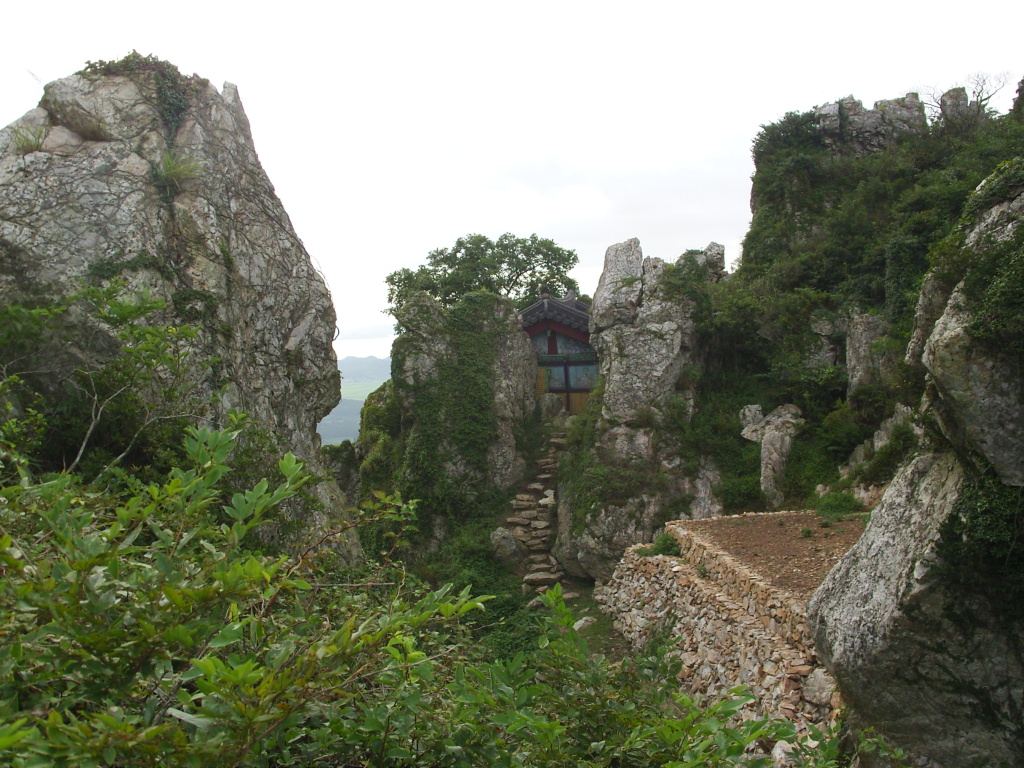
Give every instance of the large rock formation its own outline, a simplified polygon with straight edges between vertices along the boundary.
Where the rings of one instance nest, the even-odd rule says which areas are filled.
[[[167,306],[149,321],[173,324],[192,323],[200,332],[193,355],[199,396],[211,402],[215,419],[233,407],[247,412],[283,450],[291,450],[318,473],[316,424],[340,400],[339,377],[332,345],[336,318],[325,283],[313,266],[257,158],[247,120],[236,87],[226,83],[222,93],[200,77],[182,77],[172,65],[134,54],[113,65],[94,67],[47,85],[40,105],[0,133],[0,301],[16,303],[40,296],[55,298],[72,293],[84,283],[106,285],[113,279],[125,280],[127,294],[147,293]],[[94,323],[69,353],[79,360],[110,355],[119,346],[111,328]],[[321,518],[342,505],[336,486],[324,481],[312,490],[322,504]],[[358,545],[352,542],[345,550],[354,557]],[[303,524],[315,528],[320,521],[306,518]]]
[[[695,328],[690,302],[666,294],[661,284],[666,264],[659,258],[643,258],[639,242],[636,238],[608,248],[605,257],[605,267],[594,296],[590,325],[591,341],[598,354],[600,374],[605,382],[602,417],[613,427],[635,421],[643,409],[658,408],[673,390],[683,368],[694,360],[696,343]],[[617,439],[622,432],[615,432],[616,438],[608,441],[612,445],[620,444],[626,452],[631,441]]]
[[[805,422],[798,407],[791,404],[780,406],[765,417],[759,404],[747,406],[740,412],[740,419],[743,427],[742,435],[745,439],[760,443],[761,459],[760,488],[769,507],[775,509],[780,508],[784,498],[781,487],[785,477],[786,466],[792,447],[793,438]]]
[[[392,354],[392,381],[404,424],[396,438],[402,441],[400,466],[396,468],[406,491],[426,500],[447,498],[453,504],[467,503],[486,490],[507,489],[522,478],[525,464],[517,439],[534,410],[536,359],[513,305],[507,299],[486,293],[470,293],[447,311],[425,293],[416,294],[395,312],[402,331],[394,344]]]
[[[884,345],[884,340],[889,331],[889,323],[882,315],[853,313],[846,324],[846,365],[848,377],[847,398],[861,387],[883,383],[891,376],[900,353],[894,348],[890,349]]]
[[[963,281],[951,293],[934,274],[925,285],[908,359],[929,372],[924,411],[933,415],[942,435],[930,451],[903,467],[888,488],[861,539],[827,578],[810,603],[816,646],[833,671],[858,726],[872,726],[903,748],[943,768],[972,765],[1017,766],[1024,764],[1024,614],[1020,603],[1024,588],[1019,533],[1024,522],[1018,487],[1024,484],[1022,369],[1014,353],[972,337],[976,315]],[[988,258],[985,251],[1017,238],[1024,216],[1024,197],[1020,185],[1004,185],[1005,197],[981,212],[964,239],[965,257]],[[945,299],[945,307],[937,319],[935,306]],[[985,194],[991,179],[975,195]]]
[[[916,93],[908,93],[904,98],[877,101],[872,109],[865,109],[861,101],[850,96],[817,108],[815,112],[815,119],[820,129],[824,143],[835,151],[851,151],[856,154],[866,154],[881,150],[894,144],[900,135],[913,131],[923,130],[927,124],[924,106]]]
[[[713,242],[704,252],[686,253],[671,267],[658,258],[644,258],[638,240],[634,239],[609,247],[591,311],[591,342],[597,351],[603,390],[599,396],[601,407],[590,444],[585,447],[591,464],[629,475],[627,485],[647,485],[634,494],[624,487],[616,488],[602,503],[583,512],[569,487],[560,491],[559,533],[553,553],[567,571],[576,575],[608,579],[626,546],[650,540],[665,519],[669,507],[684,497],[696,500],[704,515],[720,509],[710,491],[717,473],[709,460],[701,463],[697,477],[686,477],[672,448],[659,442],[657,430],[667,399],[675,394],[684,398],[686,411],[692,415],[694,392],[682,380],[685,369],[698,363],[694,301],[679,287],[689,280],[704,282],[723,278],[723,248]],[[659,491],[651,490],[655,476],[669,479]]]

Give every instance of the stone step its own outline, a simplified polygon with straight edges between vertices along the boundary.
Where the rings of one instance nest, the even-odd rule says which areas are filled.
[[[550,555],[535,554],[527,556],[530,563],[547,563],[553,566],[557,566],[557,561]]]
[[[559,573],[550,571],[538,571],[526,575],[523,579],[524,583],[534,587],[548,587],[558,582],[562,576]]]
[[[527,564],[527,570],[529,573],[538,572],[554,572],[561,575],[562,573],[560,569],[554,564],[548,560],[544,562],[532,562]]]

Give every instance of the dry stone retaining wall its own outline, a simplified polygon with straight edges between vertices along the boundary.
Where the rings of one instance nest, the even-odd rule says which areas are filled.
[[[720,697],[736,686],[747,686],[757,701],[755,709],[757,716],[782,716],[800,722],[834,722],[842,705],[831,676],[819,665],[810,635],[804,603],[782,589],[775,587],[687,527],[687,521],[670,522],[665,529],[679,542],[681,557],[639,555],[640,545],[628,549],[610,581],[595,590],[595,596],[603,611],[614,617],[614,625],[637,647],[664,633],[683,664],[679,682],[692,694]]]

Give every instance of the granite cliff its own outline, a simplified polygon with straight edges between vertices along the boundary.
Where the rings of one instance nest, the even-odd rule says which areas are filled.
[[[0,132],[0,301],[15,303],[66,297],[84,286],[123,285],[124,296],[143,295],[164,307],[145,317],[146,324],[194,325],[199,334],[191,344],[191,392],[209,407],[208,417],[220,421],[231,408],[246,412],[268,437],[274,451],[290,450],[319,473],[317,423],[341,397],[333,344],[335,315],[326,285],[314,267],[259,162],[236,86],[227,83],[220,92],[203,78],[182,76],[173,65],[133,53],[119,62],[95,64],[46,86],[40,105]],[[79,325],[75,344],[62,347],[50,376],[37,377],[36,386],[57,394],[64,370],[114,356],[120,344],[113,329],[102,322],[70,315],[68,322]],[[294,511],[300,528],[315,529],[342,506],[336,485],[324,481],[313,488],[314,501]],[[350,558],[357,555],[355,542],[340,547]]]

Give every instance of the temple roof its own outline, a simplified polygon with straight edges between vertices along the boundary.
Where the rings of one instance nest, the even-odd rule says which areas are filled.
[[[520,314],[523,327],[527,328],[543,321],[548,320],[553,321],[588,334],[589,327],[589,305],[577,299],[574,291],[570,290],[566,296],[562,298],[554,297],[547,293],[542,294],[541,300],[523,310]]]

